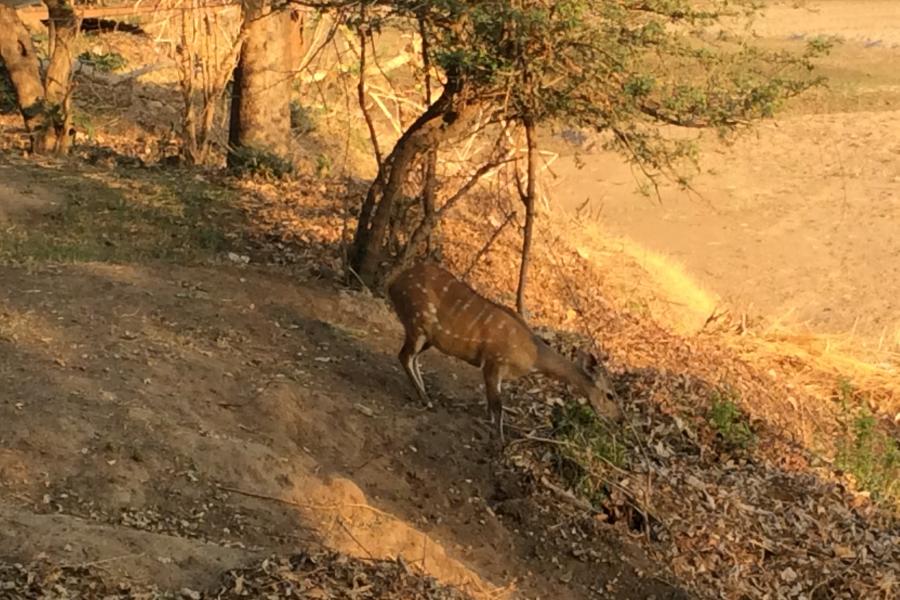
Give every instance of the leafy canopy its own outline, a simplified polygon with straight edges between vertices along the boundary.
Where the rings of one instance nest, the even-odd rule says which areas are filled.
[[[726,19],[752,13],[759,4],[754,0],[438,0],[430,2],[402,0],[368,2],[369,6],[383,9],[376,18],[389,16],[421,21],[429,38],[430,60],[450,79],[462,84],[459,88],[491,111],[497,120],[531,120],[612,133],[609,144],[648,170],[674,173],[675,160],[693,155],[694,145],[683,137],[667,135],[665,126],[716,128],[724,132],[756,119],[771,116],[782,101],[818,83],[811,60],[828,49],[828,44],[816,40],[804,54],[765,50],[715,32],[712,28]]]

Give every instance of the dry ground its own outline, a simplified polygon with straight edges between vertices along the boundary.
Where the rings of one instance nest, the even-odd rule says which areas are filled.
[[[590,555],[569,553],[569,517],[542,509],[520,477],[502,472],[489,450],[477,377],[469,369],[432,355],[426,363],[440,404],[428,412],[406,397],[410,391],[395,358],[402,332],[383,302],[313,279],[301,279],[276,270],[225,265],[194,221],[181,231],[184,215],[133,211],[154,205],[140,176],[119,178],[120,191],[97,184],[95,171],[75,172],[64,166],[37,169],[20,164],[0,166],[5,187],[6,235],[15,238],[21,228],[59,226],[63,236],[44,247],[6,242],[0,282],[0,557],[23,562],[42,555],[64,565],[98,564],[110,578],[167,590],[213,590],[225,571],[269,555],[322,545],[365,558],[402,556],[412,566],[479,597],[501,597],[517,590],[527,598],[641,597],[682,598],[687,595],[657,577],[663,575],[635,545],[601,525],[587,541]],[[66,201],[41,194],[44,178],[52,176]],[[173,180],[183,198],[193,189]]]
[[[779,578],[803,573],[800,588],[882,589],[890,597],[899,531],[860,495],[850,497],[825,463],[801,445],[835,433],[833,390],[840,373],[822,375],[802,360],[773,353],[735,358],[714,333],[682,338],[656,327],[649,318],[666,305],[675,318],[702,324],[720,294],[738,308],[812,323],[818,328],[889,338],[896,321],[891,273],[897,272],[896,142],[898,81],[890,2],[824,2],[781,6],[765,35],[789,45],[794,14],[812,34],[836,20],[868,32],[852,10],[876,6],[882,44],[850,42],[835,53],[835,88],[793,106],[785,117],[732,147],[707,146],[700,201],[666,191],[662,208],[633,193],[630,174],[603,155],[601,165],[576,172],[560,161],[557,195],[579,205],[586,190],[604,205],[600,225],[624,237],[621,246],[586,238],[583,255],[607,269],[615,297],[589,297],[610,320],[626,306],[621,343],[608,345],[619,379],[636,406],[667,411],[647,421],[663,446],[654,460],[667,474],[653,492],[673,525],[672,563],[656,541],[633,539],[624,522],[613,528],[560,510],[534,489],[532,481],[487,455],[478,380],[470,370],[436,356],[427,357],[428,381],[440,399],[434,411],[419,410],[394,359],[401,332],[382,303],[332,283],[342,208],[327,185],[292,192],[267,224],[265,253],[242,247],[244,233],[257,226],[232,211],[221,188],[198,172],[93,168],[80,163],[33,166],[13,158],[0,165],[0,493],[0,556],[22,560],[45,554],[60,564],[95,563],[108,576],[170,588],[212,589],[225,570],[269,555],[322,544],[361,557],[402,555],[410,565],[485,598],[507,594],[530,598],[685,597],[678,585],[706,581],[691,593],[712,595],[725,582],[781,585]],[[170,74],[160,71],[129,89],[80,88],[82,107],[103,99],[92,119],[122,150],[151,159],[165,152],[166,132],[177,117]],[[766,441],[754,461],[736,462],[682,439],[682,413],[736,371],[747,380],[743,404]],[[538,289],[534,319],[574,326],[578,319],[556,282],[557,298]],[[627,255],[680,259],[689,275],[661,287]],[[483,288],[497,273],[510,290],[509,256],[489,253],[476,277]],[[232,249],[253,255],[253,267],[242,267],[225,254]],[[546,260],[533,276],[546,284],[558,273]],[[266,260],[298,263],[290,268],[256,266]],[[879,382],[893,376],[890,365],[878,369]],[[564,235],[592,237],[588,227]],[[136,68],[142,49],[127,55]],[[42,226],[58,235],[48,244]],[[672,585],[675,567],[685,579]],[[869,69],[873,84],[859,85]]]
[[[684,267],[689,277],[717,303],[729,304],[735,310],[797,327],[804,325],[817,332],[860,335],[870,346],[890,351],[900,349],[900,306],[897,295],[900,267],[900,76],[900,3],[890,1],[820,1],[776,3],[754,27],[767,44],[796,48],[815,35],[837,36],[843,41],[823,63],[823,73],[830,77],[828,87],[792,103],[781,117],[760,126],[730,147],[711,139],[703,145],[701,162],[704,172],[694,180],[695,195],[664,185],[661,202],[640,193],[631,170],[612,154],[595,153],[579,156],[587,165],[578,170],[574,159],[565,157],[551,166],[558,178],[550,183],[553,196],[563,207],[574,208],[590,199],[604,229],[623,238],[624,248],[635,255],[656,254]]]

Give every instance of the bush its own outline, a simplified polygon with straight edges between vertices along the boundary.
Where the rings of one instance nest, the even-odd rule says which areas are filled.
[[[856,394],[849,382],[844,381],[839,384],[837,398],[843,404],[844,414],[842,421],[843,431],[837,442],[837,450],[835,464],[838,468],[851,474],[860,488],[869,491],[875,500],[895,504],[900,503],[900,442],[878,426],[878,421],[865,405],[852,409],[850,403]]]
[[[316,123],[311,111],[309,108],[304,106],[294,99],[290,103],[290,121],[292,130],[300,134],[306,134],[316,130]]]
[[[283,178],[294,173],[294,166],[290,161],[269,151],[248,147],[240,147],[233,150],[229,156],[229,168],[236,174],[241,176],[250,175],[279,178]]]
[[[93,66],[97,70],[103,72],[111,72],[122,69],[127,65],[127,61],[119,52],[95,53],[91,51],[86,51],[78,56],[78,60],[82,63]]]
[[[730,390],[713,393],[712,404],[707,417],[708,421],[719,437],[727,450],[733,450],[746,449],[755,442],[755,436],[752,431],[747,417],[736,403],[736,393]]]
[[[554,429],[554,438],[561,442],[557,447],[555,458],[556,469],[569,487],[578,495],[588,500],[596,507],[603,503],[608,494],[604,474],[614,467],[622,468],[627,462],[627,449],[619,440],[594,414],[590,407],[574,404],[554,407],[552,418]]]

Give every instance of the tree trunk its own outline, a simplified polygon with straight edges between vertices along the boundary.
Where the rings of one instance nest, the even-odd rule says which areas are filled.
[[[437,179],[436,175],[437,157],[437,148],[433,148],[429,150],[424,167],[424,178],[422,194],[422,199],[424,220],[428,222],[434,219],[436,197],[437,193]],[[435,232],[432,227],[427,233],[426,248],[429,255],[434,249],[434,238]]]
[[[17,103],[23,118],[25,127],[31,138],[31,146],[33,151],[35,143],[35,132],[41,128],[44,112],[44,89],[40,77],[39,62],[34,50],[30,33],[21,21],[15,9],[0,3],[0,56],[8,72],[16,94]]]
[[[536,188],[537,164],[537,152],[534,121],[527,117],[524,122],[527,144],[527,179],[525,192],[522,196],[522,200],[525,206],[525,223],[524,227],[522,252],[516,302],[517,310],[520,315],[525,316],[525,302],[524,298],[527,281],[527,276],[532,242]]]
[[[295,34],[289,10],[273,10],[270,0],[243,0],[243,17],[247,35],[242,48],[238,64],[234,72],[234,86],[229,133],[229,163],[233,167],[241,149],[251,149],[268,153],[284,158],[290,154],[290,99],[293,76],[290,67],[292,47],[288,36]]]
[[[41,83],[39,64],[29,33],[12,7],[0,4],[0,56],[5,64],[16,91],[17,100],[27,130],[31,138],[31,150],[37,153],[57,152],[67,153],[73,141],[70,110],[71,68],[74,57],[74,41],[78,33],[79,21],[69,0],[44,0],[48,10],[49,28],[50,60],[45,78]]]
[[[442,94],[403,134],[385,160],[383,176],[373,182],[363,203],[350,255],[350,266],[364,283],[371,286],[377,285],[384,258],[385,239],[394,203],[399,195],[417,156],[431,149],[437,148],[441,142],[454,137],[469,123],[475,106],[460,99],[464,97],[460,83],[450,76]]]
[[[71,129],[70,95],[71,91],[71,72],[75,54],[74,42],[78,33],[80,20],[77,16],[69,0],[43,0],[48,10],[50,51],[50,60],[45,78],[44,90],[48,124],[38,136],[35,145],[35,152],[56,152],[62,154],[68,153],[74,139],[74,133]]]
[[[427,221],[433,218],[437,188],[436,170],[438,149],[433,147],[428,154],[424,170],[424,181],[422,194],[424,219]],[[421,52],[423,64],[425,101],[426,105],[430,105],[432,101],[432,91],[430,49],[430,42],[424,17],[420,15],[418,19],[419,31],[422,42]],[[426,249],[429,254],[433,251],[434,233],[429,230],[426,245]]]

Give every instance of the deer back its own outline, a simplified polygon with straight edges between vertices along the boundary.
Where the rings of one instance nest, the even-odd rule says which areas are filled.
[[[387,292],[408,335],[424,335],[427,341],[446,354],[457,357],[477,366],[482,366],[488,361],[494,361],[506,367],[510,374],[519,375],[532,369],[536,359],[537,348],[533,334],[520,318],[508,309],[481,296],[446,270],[429,263],[420,263],[401,273],[391,283]]]

